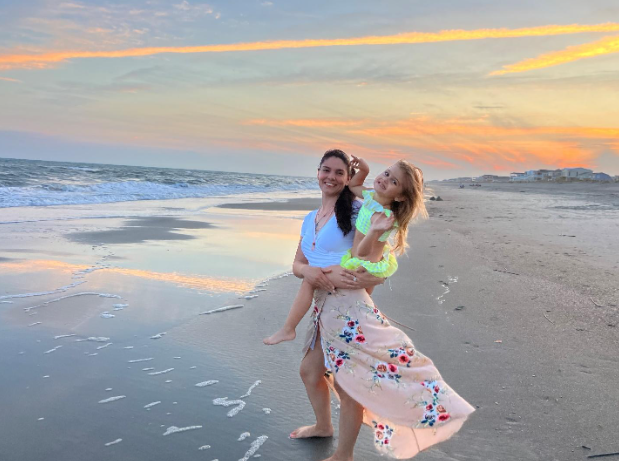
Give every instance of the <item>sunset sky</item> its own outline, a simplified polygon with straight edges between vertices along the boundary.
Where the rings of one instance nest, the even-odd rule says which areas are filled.
[[[195,0],[86,2],[0,0],[0,157],[44,159],[300,175],[313,175],[317,159],[327,148],[336,147],[368,159],[374,169],[404,157],[421,167],[429,180],[484,173],[505,174],[529,169],[580,166],[619,175],[619,3],[615,0],[484,0],[290,1],[231,0],[207,3]]]

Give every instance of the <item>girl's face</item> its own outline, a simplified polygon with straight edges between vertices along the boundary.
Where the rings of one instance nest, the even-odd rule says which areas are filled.
[[[329,157],[319,166],[317,177],[320,189],[325,195],[339,195],[350,180],[347,166],[340,158],[334,157]]]
[[[390,202],[401,200],[401,196],[403,191],[403,173],[398,165],[394,164],[378,175],[374,181],[374,188],[377,194],[386,201]]]

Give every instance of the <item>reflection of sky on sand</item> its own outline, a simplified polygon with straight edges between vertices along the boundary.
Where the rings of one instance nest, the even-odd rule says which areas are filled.
[[[251,289],[254,284],[245,280],[186,275],[175,273],[163,273],[134,269],[126,269],[114,267],[101,268],[108,274],[137,277],[150,280],[167,282],[178,286],[217,293],[226,292],[234,292],[241,293]],[[27,261],[16,261],[0,263],[0,275],[4,272],[16,274],[20,274],[44,271],[60,271],[70,274],[91,268],[90,266],[73,264],[52,260],[31,260]]]
[[[188,211],[171,216],[162,209],[154,210],[138,229],[144,229],[144,233],[128,243],[89,243],[70,240],[70,234],[94,232],[104,234],[127,226],[127,219],[109,218],[21,222],[2,225],[0,229],[4,249],[0,249],[0,277],[0,296],[31,294],[38,295],[12,298],[10,303],[2,304],[2,312],[19,325],[26,326],[36,321],[42,321],[45,328],[68,328],[85,335],[130,336],[138,331],[150,335],[171,327],[205,311],[240,302],[239,297],[246,294],[261,280],[289,271],[298,242],[298,237],[304,211],[275,211],[224,209],[211,207],[197,212]],[[151,225],[167,226],[173,232],[192,237],[184,240],[144,240]],[[113,304],[118,302],[128,303],[129,307],[110,320],[100,319],[100,313],[113,310]],[[121,296],[122,300],[99,298],[99,292]],[[106,215],[110,210],[104,205],[92,211]],[[28,312],[36,317],[25,315],[23,309],[41,305]],[[208,228],[188,223],[208,223]],[[35,218],[34,210],[30,210],[30,218]]]
[[[202,277],[221,279],[235,278],[253,282],[283,272],[290,270],[297,244],[301,221],[297,219],[291,219],[292,215],[282,217],[270,215],[259,216],[255,214],[247,216],[237,211],[230,213],[210,210],[201,217],[215,226],[210,229],[189,230],[184,228],[181,232],[197,237],[191,240],[177,241],[151,241],[134,245],[123,245],[118,247],[116,254],[122,255],[124,259],[115,261],[115,265],[126,269],[145,270],[152,272],[182,274],[198,274]]]
[[[11,258],[0,262],[0,274],[5,282],[13,280],[10,291],[26,289],[35,278],[40,291],[71,283],[70,273],[90,268],[106,252],[110,257],[104,263],[110,267],[103,272],[116,276],[128,276],[174,283],[181,286],[212,293],[232,292],[237,293],[246,291],[259,280],[290,270],[298,240],[301,218],[306,212],[281,212],[253,210],[230,210],[210,207],[197,214],[184,215],[190,219],[210,223],[213,227],[205,229],[177,229],[172,232],[194,237],[187,240],[150,240],[133,243],[99,245],[79,244],[60,238],[50,242],[50,234],[69,235],[73,232],[84,232],[114,230],[124,225],[125,221],[114,218],[45,222],[33,222],[3,225],[0,230],[8,238],[4,241],[7,254],[0,250],[0,255]],[[5,284],[4,295],[9,287]],[[104,210],[100,210],[105,215],[109,210]]]

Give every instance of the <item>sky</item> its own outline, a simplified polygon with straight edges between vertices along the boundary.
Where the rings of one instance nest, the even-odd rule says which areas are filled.
[[[422,0],[265,1],[257,0],[206,2],[194,0],[78,1],[0,0],[0,157],[108,163],[311,176],[323,151],[336,147],[366,159],[374,171],[403,157],[421,168],[428,179],[510,173],[541,168],[584,167],[619,175],[619,3],[615,0]]]

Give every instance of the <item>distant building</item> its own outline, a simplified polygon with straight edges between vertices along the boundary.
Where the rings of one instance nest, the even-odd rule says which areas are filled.
[[[601,173],[593,173],[593,180],[597,181],[606,182],[612,182],[613,180],[613,178],[609,175],[605,173],[599,172]]]
[[[593,180],[593,171],[589,169],[583,168],[564,168],[562,170],[561,177],[569,181],[572,180]]]
[[[512,172],[509,177],[488,174],[476,177],[463,177],[446,180],[460,183],[471,182],[526,182],[551,181],[581,181],[581,180],[605,182],[619,182],[619,175],[612,177],[604,172],[594,173],[592,170],[584,168],[566,168],[550,170],[551,169],[528,170],[524,172]]]
[[[509,181],[511,177],[494,175],[485,174],[487,175],[480,176],[475,179],[480,182],[498,182]]]

